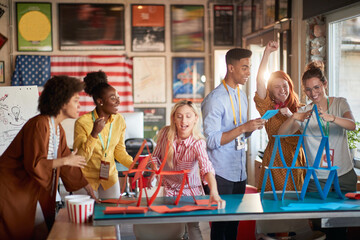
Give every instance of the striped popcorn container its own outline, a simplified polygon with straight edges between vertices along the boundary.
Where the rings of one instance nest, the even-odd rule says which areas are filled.
[[[79,224],[86,223],[91,221],[94,209],[94,204],[95,200],[93,199],[73,199],[68,201],[68,206],[71,222]]]
[[[70,212],[70,208],[68,206],[68,202],[69,200],[80,199],[90,199],[90,196],[88,195],[84,195],[76,194],[74,195],[69,195],[65,196],[65,205],[67,209],[69,218],[71,220]]]

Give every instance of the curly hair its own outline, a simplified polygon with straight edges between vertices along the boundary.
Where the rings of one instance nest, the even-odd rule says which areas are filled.
[[[41,94],[39,98],[38,105],[38,109],[42,115],[57,116],[60,112],[61,108],[67,103],[68,103],[75,93],[81,92],[84,88],[84,84],[79,79],[67,76],[54,76],[46,82],[44,86],[44,89]]]
[[[88,95],[92,97],[95,104],[97,104],[96,100],[102,96],[105,89],[111,87],[108,83],[106,74],[102,71],[100,70],[97,72],[91,72],[86,75],[84,79],[85,84],[85,88],[84,90]]]
[[[287,101],[287,106],[291,112],[295,113],[298,109],[298,108],[302,106],[300,103],[298,96],[294,90],[293,82],[288,74],[283,71],[280,70],[280,71],[273,72],[270,76],[269,80],[268,81],[268,88],[270,87],[271,89],[274,80],[278,78],[284,79],[288,83],[289,87],[289,95]],[[269,91],[269,94],[272,95],[271,91]]]

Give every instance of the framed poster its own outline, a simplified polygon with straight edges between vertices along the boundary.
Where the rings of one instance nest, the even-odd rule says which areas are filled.
[[[144,114],[144,138],[151,138],[153,139],[158,133],[160,129],[166,125],[166,108],[134,108],[135,112],[143,112]]]
[[[181,52],[192,51],[200,52],[204,51],[205,47],[204,38],[204,5],[171,5],[171,46],[173,52]]]
[[[166,90],[165,61],[165,57],[133,57],[133,69],[134,103],[164,103],[166,100]]]
[[[246,0],[243,2],[242,9],[242,36],[245,36],[251,33],[252,33],[252,0]]]
[[[87,4],[83,3],[79,4],[67,4],[59,3],[59,40],[60,50],[121,50],[125,49],[124,40],[124,4]]]
[[[3,47],[8,39],[3,35],[0,33],[0,49]]]
[[[5,83],[5,63],[4,61],[0,61],[0,83]]]
[[[264,3],[264,27],[265,27],[274,23],[275,23],[275,0],[265,0]]]
[[[21,2],[17,2],[16,5],[17,32],[17,43],[18,51],[52,51],[52,20],[51,3],[41,3]]]
[[[278,7],[276,15],[276,20],[281,20],[287,18],[291,18],[291,1],[287,0],[278,0]]]
[[[178,57],[174,57],[172,61],[173,95],[173,102],[177,102],[185,99],[190,100],[194,102],[202,102],[204,97],[205,87],[205,80],[206,80],[204,68],[204,58],[192,58]]]
[[[132,34],[132,51],[165,51],[165,5],[138,5],[134,4],[131,5],[132,13],[132,26],[131,30]]]
[[[263,0],[254,0],[253,3],[253,10],[254,18],[253,16],[254,22],[254,31],[256,31],[262,29],[264,24],[264,17],[263,4]]]
[[[234,45],[234,6],[232,5],[214,5],[214,45],[223,46],[230,45]]]

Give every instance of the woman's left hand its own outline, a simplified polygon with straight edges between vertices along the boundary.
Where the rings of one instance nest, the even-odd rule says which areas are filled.
[[[213,204],[212,203],[212,202],[216,202],[218,207],[218,209],[222,209],[225,208],[226,204],[226,201],[222,199],[221,198],[219,195],[220,194],[214,194],[210,193],[209,205]]]
[[[325,121],[327,122],[331,122],[335,121],[335,117],[336,119],[335,115],[329,114],[325,111],[319,107],[318,112],[319,112],[319,116]]]

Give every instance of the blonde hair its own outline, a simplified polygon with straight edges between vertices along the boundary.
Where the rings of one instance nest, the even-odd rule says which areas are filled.
[[[173,167],[173,157],[174,151],[172,143],[173,143],[177,134],[177,131],[175,123],[175,116],[176,112],[179,108],[184,106],[188,106],[192,109],[195,114],[197,118],[196,122],[192,131],[192,136],[197,140],[201,139],[205,139],[203,135],[200,130],[200,126],[199,122],[200,116],[198,109],[194,103],[190,101],[186,100],[183,100],[177,103],[176,103],[172,109],[170,117],[170,126],[167,126],[161,129],[158,134],[156,138],[164,134],[166,134],[165,139],[166,137],[167,142],[170,142],[167,158],[166,160],[171,168]],[[161,149],[163,157],[165,154],[165,148]]]

